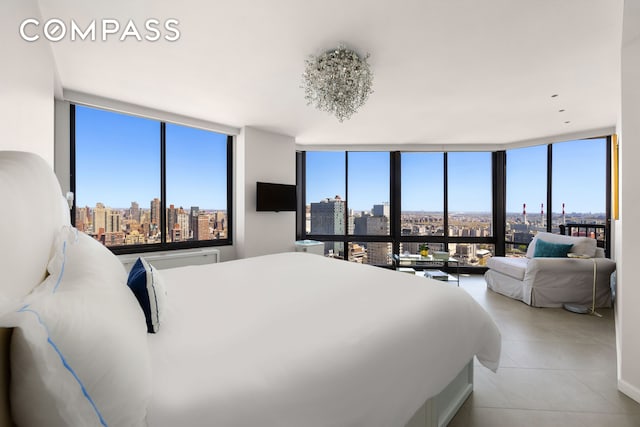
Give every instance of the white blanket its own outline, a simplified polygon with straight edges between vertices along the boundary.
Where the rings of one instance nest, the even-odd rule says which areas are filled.
[[[403,426],[427,399],[439,393],[474,355],[488,368],[497,369],[500,351],[500,334],[492,319],[465,291],[452,285],[389,270],[330,259],[306,253],[286,253],[208,265],[161,270],[168,292],[169,307],[158,334],[149,336],[152,361],[154,390],[147,419],[151,427],[172,426],[289,426],[294,427]]]

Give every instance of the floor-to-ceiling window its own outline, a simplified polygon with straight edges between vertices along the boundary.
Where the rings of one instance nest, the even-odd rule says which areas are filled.
[[[537,232],[543,231],[561,233],[561,227],[570,224],[596,224],[596,228],[591,229],[589,235],[599,240],[599,244],[606,249],[609,211],[608,207],[609,193],[608,167],[609,151],[608,138],[592,138],[510,150],[506,152],[507,163],[506,170],[506,227],[505,234],[506,254],[510,256],[524,256],[528,244]]]
[[[521,148],[497,152],[302,152],[304,175],[297,175],[306,195],[303,215],[304,223],[298,237],[325,241],[325,255],[378,265],[390,265],[393,254],[417,253],[420,246],[427,244],[432,251],[443,251],[460,260],[461,267],[483,267],[490,256],[503,252],[510,256],[524,256],[528,243],[538,231],[558,232],[560,224],[572,222],[606,224],[608,212],[606,208],[609,195],[607,175],[608,137]]]
[[[359,239],[355,236],[390,236],[390,152],[347,152],[347,159],[348,164],[347,173],[348,181],[347,190],[348,224],[348,235],[353,236],[348,243],[348,260],[377,265],[389,265],[392,261],[392,246],[390,241],[376,241]]]
[[[346,159],[345,152],[306,152],[306,175],[305,180],[306,184],[305,191],[306,196],[304,217],[306,234],[320,236],[344,236],[346,229],[346,173]],[[344,258],[344,242],[339,240],[325,242],[325,256]]]
[[[546,144],[537,146],[508,150],[507,155],[506,178],[506,205],[505,248],[507,256],[524,256],[528,245],[538,231],[546,231],[546,216],[545,207],[547,200],[547,156],[548,148]]]
[[[493,217],[492,178],[492,157],[490,152],[456,152],[448,154],[447,166],[448,170],[447,194],[448,206],[448,227],[447,234],[450,238],[449,251],[454,257],[460,260],[461,265],[484,266],[487,258],[494,254],[494,244],[479,239],[493,237],[492,221]]]
[[[401,213],[400,232],[403,239],[400,244],[399,252],[405,254],[418,253],[420,245],[425,244],[433,251],[443,251],[447,249],[443,239],[445,235],[444,199],[444,153],[438,152],[402,152],[401,157]],[[408,238],[420,239],[415,241],[407,241]]]
[[[561,224],[572,223],[584,223],[605,224],[607,208],[607,173],[606,162],[602,161],[606,157],[607,147],[607,138],[602,138],[589,139],[556,143],[552,145],[552,184],[551,188],[552,200],[552,216],[551,231],[557,233]]]

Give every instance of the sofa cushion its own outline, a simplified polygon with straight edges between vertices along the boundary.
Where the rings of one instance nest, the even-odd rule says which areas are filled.
[[[539,231],[529,245],[526,256],[530,259],[534,257],[536,243],[539,238],[549,243],[573,244],[573,245],[569,252],[579,255],[584,255],[591,258],[595,256],[596,254],[597,243],[595,239],[586,237],[580,237],[568,236]]]
[[[538,239],[535,246],[534,257],[543,257],[566,258],[569,252],[573,245],[569,243],[570,244],[558,243],[551,243],[541,239]]]
[[[523,280],[529,260],[526,258],[498,257],[490,257],[487,262],[487,267],[503,274],[514,278],[518,280]]]

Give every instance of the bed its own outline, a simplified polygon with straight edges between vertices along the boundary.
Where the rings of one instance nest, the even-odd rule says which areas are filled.
[[[90,237],[70,227],[68,212],[53,173],[42,159],[27,153],[0,152],[0,196],[12,206],[24,206],[25,215],[17,221],[0,221],[0,233],[9,238],[2,246],[0,269],[10,272],[2,285],[0,351],[11,381],[4,380],[2,390],[9,399],[1,415],[19,425],[45,425],[254,426],[442,426],[447,424],[472,390],[474,356],[492,371],[499,367],[500,333],[489,315],[463,290],[433,280],[303,253],[286,253],[206,265],[159,270],[141,260],[141,274],[127,273],[114,255]],[[39,233],[27,233],[34,225],[31,216],[39,218]],[[44,202],[48,216],[41,219]]]

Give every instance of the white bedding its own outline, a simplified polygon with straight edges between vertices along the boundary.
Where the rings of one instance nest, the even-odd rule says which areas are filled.
[[[500,334],[492,319],[463,289],[429,279],[374,267],[364,266],[305,253],[286,253],[208,265],[177,268],[162,271],[168,294],[168,309],[157,334],[149,336],[153,376],[153,395],[147,417],[150,427],[174,426],[289,426],[294,427],[403,426],[424,401],[440,392],[475,354],[486,367],[497,369],[500,351]]]

